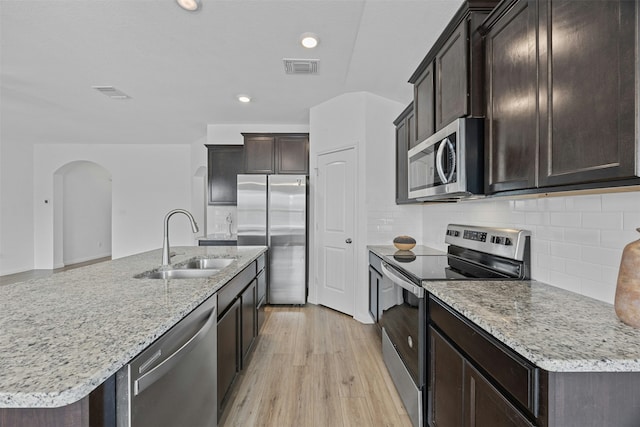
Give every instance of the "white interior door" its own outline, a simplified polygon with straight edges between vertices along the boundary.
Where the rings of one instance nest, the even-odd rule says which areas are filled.
[[[354,229],[355,195],[355,184],[356,176],[354,148],[318,155],[318,167],[316,209],[318,245],[317,273],[318,303],[349,315],[354,315],[354,278],[355,272],[353,235]]]

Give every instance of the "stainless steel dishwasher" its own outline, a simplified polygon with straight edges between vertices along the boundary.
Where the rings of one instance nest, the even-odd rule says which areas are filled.
[[[215,294],[199,306],[119,371],[116,378],[117,394],[117,427],[213,427],[217,426],[217,298]]]

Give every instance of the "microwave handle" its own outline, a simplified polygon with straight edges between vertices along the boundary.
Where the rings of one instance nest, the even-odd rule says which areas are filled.
[[[438,174],[440,178],[443,183],[449,183],[453,176],[455,172],[456,168],[456,155],[454,147],[449,138],[444,138],[441,142],[438,148],[436,159],[436,166]],[[443,165],[443,154],[446,147],[453,153],[452,160],[453,165],[452,166],[449,176],[446,176]]]

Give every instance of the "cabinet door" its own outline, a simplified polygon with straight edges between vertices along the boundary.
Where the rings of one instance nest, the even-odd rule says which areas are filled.
[[[208,153],[208,189],[209,199],[208,203],[211,205],[236,205],[237,201],[237,175],[243,173],[243,146],[239,145],[207,145]]]
[[[218,398],[218,420],[222,413],[235,378],[240,369],[239,323],[240,319],[240,299],[237,299],[228,310],[218,321],[217,328],[217,361],[218,365],[217,372],[218,376],[217,380],[218,384],[217,394]]]
[[[378,297],[379,288],[382,278],[382,277],[373,267],[369,266],[369,312],[373,319],[376,324],[379,320]]]
[[[464,369],[465,409],[465,416],[464,427],[521,427],[534,426],[531,422],[496,389],[473,366],[465,362]]]
[[[436,86],[435,131],[439,130],[457,118],[468,114],[468,49],[467,32],[468,21],[464,20],[454,31],[436,57]]]
[[[540,0],[540,103],[540,169],[539,186],[545,186],[603,181],[635,176],[635,120],[637,116],[635,82],[638,75],[636,54],[637,50],[636,17],[638,1],[600,1]]]
[[[244,169],[246,174],[273,174],[276,172],[275,163],[275,136],[245,136],[244,141]]]
[[[518,189],[535,188],[536,184],[537,156],[536,118],[537,110],[536,33],[536,2],[523,0],[518,3],[490,29],[485,39],[486,45],[486,83],[487,99],[485,133],[486,189],[487,193]]]
[[[428,418],[430,427],[457,427],[462,426],[463,418],[463,375],[465,360],[433,327],[429,326],[428,331],[430,358],[428,401]]]
[[[241,295],[242,304],[241,327],[241,341],[242,369],[246,368],[246,360],[252,347],[256,333],[256,280],[253,280]]]
[[[431,62],[424,72],[416,82],[414,88],[414,104],[415,126],[415,137],[418,142],[430,136],[434,133],[434,112],[435,94],[433,64]]]
[[[307,136],[279,136],[276,140],[276,169],[278,174],[295,174],[308,175],[308,156],[309,158],[308,147],[309,141]]]
[[[409,132],[407,120],[405,119],[400,122],[396,127],[396,204],[408,203],[408,159],[407,155],[409,147],[408,146],[408,136]]]

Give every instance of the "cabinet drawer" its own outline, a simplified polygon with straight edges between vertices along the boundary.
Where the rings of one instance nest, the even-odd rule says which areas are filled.
[[[501,388],[510,395],[533,415],[537,417],[537,368],[491,337],[471,322],[461,316],[432,296],[429,297],[428,312],[430,321],[452,341],[481,370],[487,373],[490,378]]]
[[[238,296],[243,290],[256,276],[256,262],[254,261],[226,284],[222,289],[218,291],[218,318],[222,317],[229,306]]]

